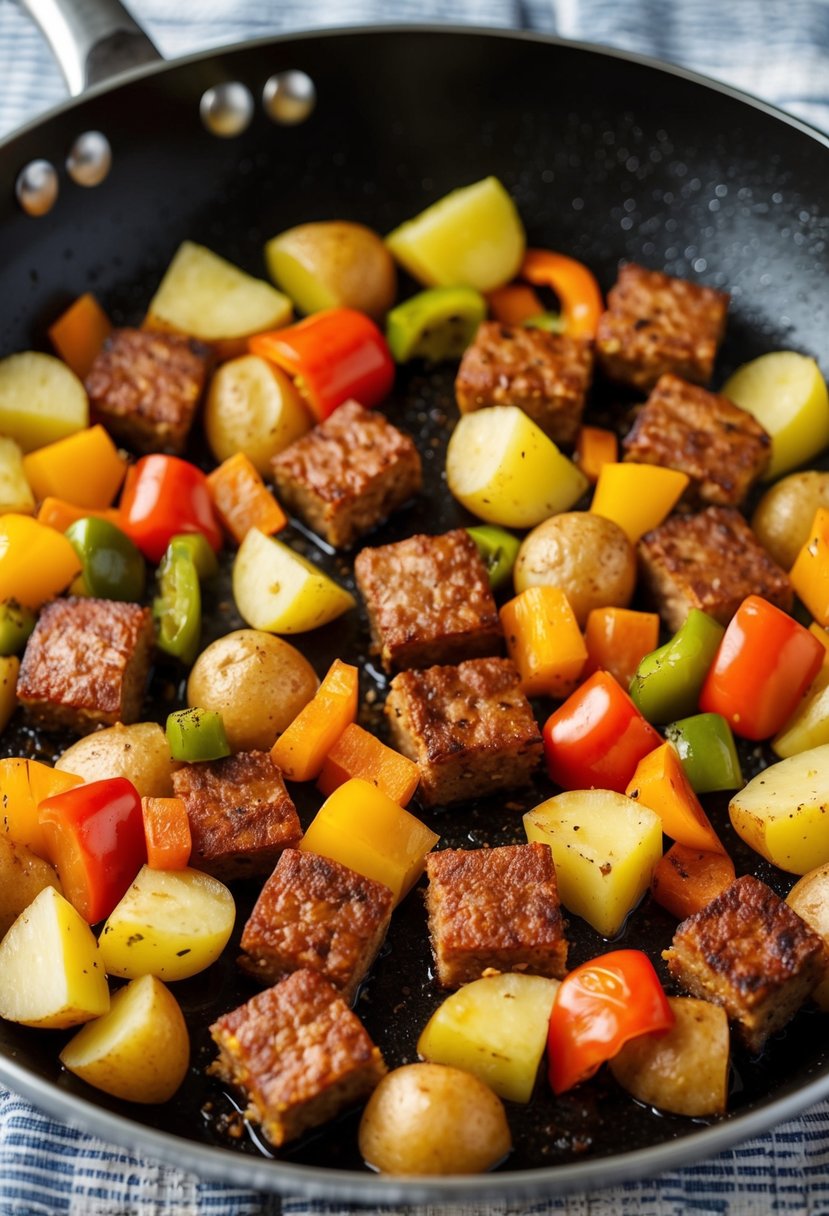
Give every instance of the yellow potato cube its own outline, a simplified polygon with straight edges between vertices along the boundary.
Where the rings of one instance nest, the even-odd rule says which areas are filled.
[[[218,461],[224,461],[240,451],[248,456],[262,477],[270,477],[272,458],[310,429],[312,420],[292,381],[283,371],[259,356],[243,355],[220,366],[212,377],[204,410],[204,428],[211,450]]]
[[[0,361],[0,433],[14,440],[25,453],[73,434],[89,425],[89,401],[83,384],[62,360],[46,353],[27,351],[8,356]]]
[[[782,759],[829,743],[829,664],[824,663],[794,714],[771,743],[772,750]]]
[[[323,625],[355,606],[354,597],[309,560],[294,552],[285,544],[266,535],[257,528],[251,528],[240,546],[234,562],[232,580],[234,598],[240,615],[251,627],[269,632],[290,634],[308,631]]]
[[[735,830],[745,842],[773,864],[786,871],[801,875],[829,861],[829,743],[792,755],[765,769],[733,797],[729,805],[729,814]]]

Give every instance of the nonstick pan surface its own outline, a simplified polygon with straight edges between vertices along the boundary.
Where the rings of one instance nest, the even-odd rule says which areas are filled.
[[[62,108],[0,145],[0,356],[25,348],[47,348],[46,327],[80,291],[94,290],[116,323],[137,323],[173,251],[184,237],[198,241],[262,276],[262,242],[293,222],[334,217],[363,221],[383,232],[456,186],[495,173],[515,197],[532,245],[566,250],[591,265],[606,290],[624,258],[731,291],[734,303],[714,383],[750,356],[785,346],[813,354],[826,366],[829,194],[826,139],[763,105],[691,75],[637,59],[544,38],[465,30],[384,29],[271,40],[144,71]],[[255,1188],[374,1203],[541,1196],[646,1175],[713,1153],[769,1127],[829,1094],[826,1022],[806,1011],[757,1060],[735,1055],[729,1116],[712,1124],[658,1115],[634,1103],[606,1077],[554,1102],[543,1085],[529,1107],[509,1109],[517,1149],[498,1172],[470,1179],[390,1180],[366,1172],[355,1149],[358,1116],[348,1115],[273,1158],[235,1114],[230,1096],[203,1074],[212,1054],[206,1028],[214,1017],[253,994],[228,952],[211,971],[175,987],[193,1031],[193,1067],[178,1097],[163,1107],[139,1108],[94,1092],[60,1070],[56,1057],[64,1037],[0,1023],[0,1079],[50,1112],[146,1155]],[[392,1066],[414,1058],[417,1034],[442,997],[432,982],[422,897],[416,890],[397,911],[389,941],[356,1006]],[[425,458],[426,492],[370,542],[472,522],[445,494],[442,451],[454,418],[451,372],[416,369],[400,375],[388,414],[417,437]],[[204,131],[197,110],[202,92],[222,80],[244,80],[257,96],[267,77],[282,69],[303,69],[318,88],[318,106],[305,125],[278,127],[259,112],[243,137],[222,141]],[[21,214],[14,200],[15,175],[36,156],[60,165],[77,134],[102,129],[113,143],[113,169],[103,185],[86,191],[64,179],[55,210],[37,221]],[[424,816],[450,846],[519,841],[521,811],[553,792],[541,778],[529,793]],[[363,667],[363,722],[381,728],[382,679],[368,653],[365,619],[354,613],[300,642],[320,673],[336,655]],[[647,901],[632,916],[622,941],[646,948],[657,961],[675,923]],[[739,846],[721,803],[710,810],[742,872],[754,872],[785,894],[792,881]],[[3,753],[52,757],[66,743],[13,725],[2,738]],[[205,641],[238,625],[221,585],[212,595]],[[591,931],[571,917],[572,965],[607,948]],[[351,558],[332,558],[295,530],[291,539],[347,582]],[[159,667],[153,688],[176,694],[178,672]],[[239,887],[238,935],[256,892]],[[300,808],[307,823],[319,802],[313,791],[301,791]],[[626,405],[606,391],[598,407],[617,415]],[[162,719],[170,704],[154,694],[146,714]]]

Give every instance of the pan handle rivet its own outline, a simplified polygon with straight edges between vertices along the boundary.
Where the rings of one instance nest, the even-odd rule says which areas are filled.
[[[241,82],[224,82],[206,90],[201,99],[200,106],[200,115],[205,128],[211,133],[219,137],[230,138],[240,135],[247,129],[253,117],[254,103],[250,90]]]
[[[39,217],[48,213],[56,202],[59,187],[57,171],[51,163],[44,159],[35,159],[23,168],[16,179],[15,190],[17,199],[22,209],[30,216]]]
[[[287,70],[275,74],[266,82],[263,92],[263,105],[266,112],[271,119],[281,125],[296,125],[305,121],[313,111],[316,101],[316,91],[313,81],[305,72],[298,70]]]
[[[86,187],[94,187],[101,183],[109,173],[112,161],[112,151],[108,140],[101,132],[92,130],[80,135],[73,144],[66,161],[67,173],[76,184]]]

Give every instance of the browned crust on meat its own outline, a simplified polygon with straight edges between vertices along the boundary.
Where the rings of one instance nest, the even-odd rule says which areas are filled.
[[[192,839],[191,865],[224,880],[270,873],[283,849],[298,844],[302,832],[295,806],[286,789],[281,773],[267,752],[251,751],[214,761],[184,765],[172,775],[175,795],[184,800],[189,819]]]
[[[167,451],[178,454],[183,452],[204,387],[211,359],[208,347],[190,337],[139,329],[117,329],[109,336],[87,376],[86,387],[93,415],[118,439],[137,452]]]
[[[439,982],[445,987],[453,988],[481,977],[486,968],[561,978],[566,972],[567,944],[563,931],[555,873],[550,846],[532,843],[474,850],[449,849],[429,855],[426,865],[429,882],[426,898],[430,932]]]
[[[742,876],[702,910],[683,921],[676,930],[671,948],[662,953],[671,974],[692,994],[721,1005],[736,1024],[740,1036],[751,1051],[760,1052],[768,1036],[785,1026],[823,975],[827,957],[823,940],[783,901],[766,884],[751,876]]]
[[[457,661],[500,651],[502,643],[502,631],[486,568],[473,541],[463,528],[437,536],[418,534],[393,544],[360,550],[355,561],[355,578],[365,601],[375,645],[379,650],[386,670],[391,671]]]
[[[479,328],[474,342],[463,355],[455,383],[456,400],[462,413],[497,405],[517,405],[556,443],[571,447],[576,440],[593,371],[592,342],[522,326],[508,326],[495,322],[484,322]]]
[[[403,672],[392,680],[385,708],[395,746],[418,764],[421,781],[419,799],[427,806],[449,803],[529,784],[542,754],[542,740],[529,703],[520,686],[518,673],[510,659],[485,658],[466,661],[458,666],[436,666],[424,670]]]
[[[771,456],[770,436],[751,415],[720,394],[711,393],[672,374],[664,374],[659,380],[637,417],[633,428],[624,441],[625,459],[677,469],[689,475],[691,481],[685,496],[690,502],[737,506],[742,503],[752,485],[765,471]]]
[[[365,409],[355,401],[349,401],[337,408],[329,418],[275,457],[272,464],[274,478],[280,498],[284,505],[337,548],[346,547],[378,525],[419,491],[423,482],[420,457],[414,442],[377,411]]]
[[[83,597],[56,600],[44,607],[26,646],[17,682],[17,696],[30,722],[51,729],[66,729],[85,735],[100,725],[136,722],[140,715],[148,674],[154,636],[151,611],[136,604]]]
[[[247,1116],[259,1124],[268,1140],[277,1147],[334,1117],[342,1110],[369,1096],[387,1070],[382,1057],[358,1018],[326,980],[314,970],[301,969],[217,1020],[209,1030],[221,1053],[209,1069],[226,1082],[239,1088],[247,1098]]]
[[[357,873],[338,862],[306,851],[286,848],[262,890],[243,932],[239,965],[260,983],[273,984],[290,972],[306,967],[319,972],[350,1001],[377,954],[390,922],[394,898],[388,887]]]
[[[699,513],[685,516],[674,515],[641,539],[638,546],[640,566],[646,585],[666,625],[674,631],[680,628],[692,608],[702,609],[723,624],[728,623],[746,596],[756,593],[789,613],[793,605],[793,592],[788,576],[771,560],[740,513],[734,508],[712,506]]]
[[[599,321],[596,339],[597,354],[604,371],[609,378],[639,389],[650,390],[663,373],[671,372],[693,382],[707,384],[710,380],[718,347],[724,332],[729,298],[728,294],[629,263],[620,269],[617,282],[608,294],[608,308]]]

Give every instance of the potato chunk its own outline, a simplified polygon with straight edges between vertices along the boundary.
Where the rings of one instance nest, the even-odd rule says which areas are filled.
[[[89,402],[83,384],[61,359],[44,353],[28,351],[11,355],[0,361],[0,433],[16,441],[22,451],[26,453],[80,431],[89,424]]]
[[[813,931],[823,938],[829,951],[829,864],[822,864],[803,876],[790,891],[786,901],[809,926]],[[813,991],[811,998],[822,1011],[829,1012],[829,967],[828,965],[824,977]]]
[[[310,561],[254,527],[247,534],[238,551],[233,568],[233,593],[239,613],[252,628],[269,632],[290,634],[307,631],[324,625],[355,606],[354,597]]]
[[[6,836],[0,834],[0,939],[4,936],[15,920],[32,902],[44,887],[51,886],[61,891],[60,881],[54,868],[24,845],[16,843]]]
[[[59,758],[55,765],[56,770],[76,775],[86,783],[120,776],[129,779],[142,797],[169,797],[173,795],[172,772],[177,765],[171,758],[165,732],[156,722],[141,722],[128,725],[119,723],[86,736],[70,746]]]
[[[731,799],[729,813],[733,827],[745,842],[773,864],[786,871],[801,875],[829,861],[829,743],[789,757],[765,769]]]

